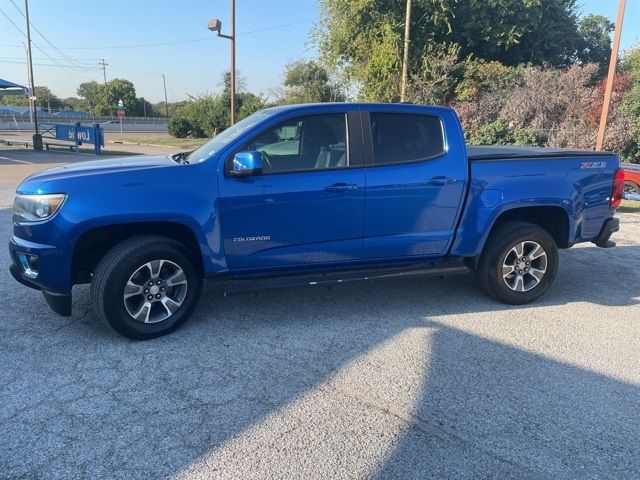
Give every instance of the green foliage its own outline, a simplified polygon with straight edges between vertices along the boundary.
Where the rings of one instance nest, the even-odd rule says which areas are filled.
[[[505,145],[514,143],[514,137],[510,132],[507,123],[504,121],[499,119],[481,126],[477,130],[469,132],[468,139],[468,143],[475,145]]]
[[[507,123],[501,119],[485,124],[469,134],[468,139],[469,143],[475,145],[508,145],[512,144],[526,146],[544,146],[547,140],[545,136],[531,129],[526,128],[511,132]]]
[[[321,102],[344,101],[345,96],[338,84],[332,81],[326,69],[317,62],[312,60],[308,61],[302,60],[290,63],[285,67],[284,82],[283,82],[285,89],[281,101],[283,103],[308,103]]]
[[[138,103],[134,85],[128,80],[115,78],[103,85],[100,85],[98,101],[95,107],[96,114],[103,116],[115,115],[117,106],[121,99],[128,116],[137,116],[141,113],[138,110]]]
[[[546,136],[542,134],[531,129],[524,128],[524,129],[517,130],[513,136],[513,143],[517,145],[530,146],[543,146],[547,141]]]
[[[620,68],[622,72],[630,74],[633,78],[631,85],[625,93],[624,99],[621,101],[620,109],[636,120],[636,132],[633,143],[626,148],[623,154],[626,160],[636,163],[640,163],[640,47],[637,46],[624,53],[621,63]]]
[[[80,84],[76,91],[77,95],[82,98],[83,102],[83,108],[93,114],[95,113],[95,107],[99,102],[100,98],[101,86],[96,81],[86,82]]]
[[[191,137],[198,138],[206,138],[214,136],[230,126],[230,108],[231,102],[230,73],[226,71],[221,82],[222,92],[214,95],[209,94],[193,97],[178,106],[169,123],[169,133],[179,138]],[[237,75],[236,113],[238,121],[265,107],[265,101],[261,96],[244,91],[244,79]]]
[[[65,110],[82,111],[84,107],[83,106],[83,102],[80,98],[74,97],[68,97],[61,100],[62,102],[62,108]]]
[[[456,87],[455,92],[457,101],[469,101],[477,98],[480,94],[484,94],[496,92],[505,92],[506,90],[515,88],[522,80],[522,74],[524,67],[509,67],[497,61],[473,60],[470,59],[465,62],[463,77]]]
[[[136,110],[139,116],[145,116],[149,117],[156,116],[161,116],[156,111],[154,106],[143,97],[139,97],[137,100],[137,106]]]
[[[203,96],[192,98],[183,105],[178,108],[170,123],[176,126],[180,126],[179,132],[183,135],[174,135],[180,138],[188,136],[198,138],[210,137],[220,131],[224,130],[229,124],[229,108],[227,103],[222,95],[203,95]]]
[[[452,2],[450,18],[451,29],[446,40],[460,45],[462,49],[461,54],[487,60],[496,60],[506,65],[515,65],[526,63],[537,65],[549,64],[556,66],[565,66],[569,64],[579,44],[578,21],[576,0],[494,0],[490,2],[483,0],[466,0],[462,2]]]
[[[142,116],[144,110],[142,101],[136,97],[136,92],[133,83],[125,79],[121,79],[115,78],[105,84],[100,84],[94,81],[81,83],[77,89],[77,93],[83,100],[84,106],[90,113],[100,116],[115,116],[118,103],[121,99],[125,108],[127,116]],[[152,107],[147,101],[147,116]]]
[[[47,86],[35,86],[35,95],[37,99],[37,105],[41,108],[45,110],[51,109],[53,112],[63,108],[63,103]],[[9,96],[0,96],[0,104],[7,105],[25,106],[29,105],[29,98],[26,96],[11,95]]]
[[[453,45],[458,45],[460,58],[472,57],[489,61],[498,61],[506,65],[529,63],[536,65],[548,64],[562,66],[569,64],[578,49],[579,37],[575,0],[496,0],[489,2],[482,0],[468,0],[457,2],[442,0],[413,0],[410,47],[409,76],[415,78],[429,71],[430,50],[437,49],[445,50]],[[360,88],[360,95],[363,100],[378,101],[397,101],[399,97],[403,43],[405,6],[405,0],[319,0],[322,22],[314,33],[314,41],[320,50],[322,60],[334,71],[339,73],[346,82],[357,84]]]
[[[577,57],[580,62],[585,63],[595,63],[599,65],[600,73],[603,74],[607,71],[611,50],[611,40],[610,35],[616,25],[603,15],[590,14],[580,19],[579,25],[580,43]]]
[[[168,133],[173,136],[177,138],[186,138],[193,135],[191,123],[187,119],[183,117],[174,116],[169,122],[168,127]]]
[[[422,59],[422,70],[409,78],[408,100],[414,103],[444,105],[452,99],[456,85],[463,69],[463,65],[458,59],[460,49],[458,45],[436,45],[427,47]]]

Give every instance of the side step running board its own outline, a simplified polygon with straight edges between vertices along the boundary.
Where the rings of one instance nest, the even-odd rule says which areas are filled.
[[[441,267],[401,270],[394,270],[388,269],[380,270],[336,272],[303,276],[297,276],[234,280],[228,280],[221,284],[225,296],[251,292],[255,292],[304,286],[331,286],[349,282],[367,280],[401,277],[407,277],[420,276],[425,277],[458,275],[469,273],[469,269],[465,266],[451,266],[449,267]]]

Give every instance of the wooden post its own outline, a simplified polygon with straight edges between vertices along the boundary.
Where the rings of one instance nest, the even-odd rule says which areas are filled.
[[[617,64],[618,53],[626,3],[626,0],[619,0],[618,11],[616,21],[614,37],[608,73],[602,110],[596,145],[596,150],[602,150],[605,136],[613,85],[615,77],[615,72]]]
[[[411,0],[406,0],[405,28],[404,37],[404,48],[402,69],[401,88],[400,101],[405,103],[407,94],[408,72],[409,51],[410,35],[410,28],[411,6]]]

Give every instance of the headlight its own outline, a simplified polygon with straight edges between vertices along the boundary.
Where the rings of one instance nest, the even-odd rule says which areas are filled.
[[[13,221],[17,223],[34,222],[45,220],[51,217],[60,209],[66,198],[65,194],[19,195],[15,198],[13,209]]]

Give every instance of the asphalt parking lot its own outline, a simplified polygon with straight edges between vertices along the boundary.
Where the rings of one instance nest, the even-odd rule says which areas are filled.
[[[8,251],[0,248],[0,479],[154,478],[541,478],[640,478],[640,215],[621,214],[622,229],[614,238],[619,246],[605,251],[589,244],[563,252],[556,285],[539,303],[524,307],[507,307],[486,298],[468,276],[439,279],[397,279],[345,285],[335,289],[313,288],[224,297],[212,286],[204,287],[202,300],[192,320],[175,334],[148,342],[132,342],[116,335],[92,315],[87,286],[76,287],[73,317],[64,319],[51,314],[40,294],[20,286],[8,275]],[[12,190],[28,173],[69,158],[55,155],[15,158],[0,150],[0,247],[10,240]]]

